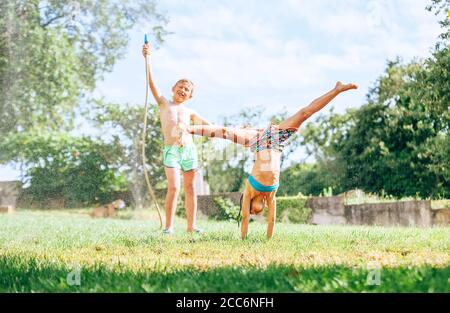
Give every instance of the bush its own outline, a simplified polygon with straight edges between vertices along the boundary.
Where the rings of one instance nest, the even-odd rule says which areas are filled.
[[[277,222],[303,223],[307,223],[311,215],[312,211],[310,208],[305,207],[307,197],[302,195],[286,197],[277,197]],[[231,199],[222,197],[214,197],[214,202],[217,206],[220,212],[211,217],[217,220],[224,220],[240,222],[242,217],[239,213],[240,209],[239,205],[234,204]],[[267,217],[268,210],[265,207],[264,214]]]
[[[277,197],[277,222],[303,223],[307,223],[311,215],[312,211],[311,209],[306,207],[305,205],[308,198],[299,194],[298,196],[282,197]],[[265,210],[265,214],[267,217],[267,210]]]
[[[176,211],[175,215],[182,218],[186,218],[186,213],[184,201],[182,201],[181,197],[179,197],[177,202]],[[164,208],[164,205],[163,206]]]
[[[120,173],[116,159],[118,152],[116,146],[86,137],[76,137],[63,133],[55,133],[50,134],[28,133],[17,134],[9,137],[0,143],[0,149],[4,158],[11,154],[9,159],[23,164],[26,170],[24,181],[30,185],[26,190],[28,197],[33,201],[41,202],[50,199],[64,199],[65,207],[84,206],[99,202],[104,203],[113,201],[113,193],[123,191],[126,186],[126,178]]]
[[[241,220],[240,209],[239,205],[235,205],[232,201],[232,200],[228,198],[218,197],[214,197],[214,202],[217,206],[219,209],[219,213],[213,217],[218,220],[224,220],[240,222]]]
[[[305,195],[320,196],[329,188],[336,194],[346,191],[341,186],[339,173],[341,173],[341,169],[335,164],[329,161],[321,161],[313,164],[305,163],[300,163],[292,165],[282,171],[280,182],[280,187],[277,193],[280,196],[294,196],[300,193]]]

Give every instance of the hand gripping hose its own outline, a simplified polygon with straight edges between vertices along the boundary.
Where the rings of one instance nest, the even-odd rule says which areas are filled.
[[[148,100],[149,78],[148,63],[148,58],[145,54],[146,77],[146,91],[145,95],[144,114],[144,124],[142,134],[142,160],[144,175],[149,195],[150,195],[151,199],[156,207],[158,214],[160,222],[160,228],[162,228],[162,220],[161,211],[158,203],[153,189],[150,183],[148,172],[146,166],[145,143],[147,126],[147,122]],[[147,44],[148,42],[147,34],[145,34],[144,39],[144,43]]]

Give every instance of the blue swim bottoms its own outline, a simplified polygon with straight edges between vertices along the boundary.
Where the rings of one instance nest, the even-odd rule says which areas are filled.
[[[256,190],[260,192],[271,192],[278,189],[279,185],[279,183],[273,185],[267,186],[260,183],[253,178],[253,176],[249,175],[248,180],[251,186]]]

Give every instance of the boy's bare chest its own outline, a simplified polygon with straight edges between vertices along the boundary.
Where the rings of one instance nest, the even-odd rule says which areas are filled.
[[[184,123],[188,123],[190,115],[190,111],[184,107],[176,106],[172,105],[165,108],[164,112],[161,112],[167,121],[168,119],[169,121],[175,124]]]

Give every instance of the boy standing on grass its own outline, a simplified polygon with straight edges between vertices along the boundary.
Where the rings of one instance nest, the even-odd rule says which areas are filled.
[[[155,99],[159,106],[162,131],[164,140],[163,161],[165,172],[168,182],[167,192],[165,200],[166,220],[164,233],[169,234],[173,232],[173,224],[180,187],[181,170],[183,174],[185,197],[185,206],[187,221],[187,231],[200,233],[202,231],[196,227],[197,204],[196,183],[196,171],[198,167],[198,159],[197,150],[193,142],[192,135],[183,131],[183,125],[189,125],[191,121],[195,124],[209,125],[209,123],[192,110],[185,106],[185,102],[189,100],[192,96],[194,85],[189,79],[179,79],[172,88],[173,95],[171,102],[162,96],[154,82],[150,62],[148,62],[149,83],[150,89]],[[150,45],[144,44],[142,53],[144,57],[150,55],[149,51]]]

